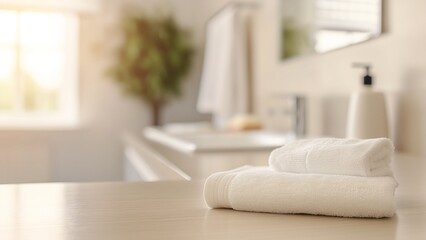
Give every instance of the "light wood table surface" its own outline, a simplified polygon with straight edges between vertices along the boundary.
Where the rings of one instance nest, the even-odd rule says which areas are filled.
[[[397,215],[388,219],[358,219],[303,215],[290,215],[241,212],[230,210],[209,210],[202,200],[203,181],[184,182],[132,183],[61,183],[6,185],[0,185],[0,240],[19,239],[55,240],[138,239],[316,239],[354,239],[358,240],[369,239],[426,239],[426,165],[423,159],[404,156],[398,156],[395,162],[396,173],[400,186],[397,191]]]

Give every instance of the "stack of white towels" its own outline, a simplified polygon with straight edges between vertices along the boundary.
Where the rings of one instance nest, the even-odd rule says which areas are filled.
[[[269,167],[258,167],[246,166],[229,171],[214,173],[206,181],[204,189],[204,195],[207,205],[212,208],[231,208],[236,210],[277,213],[325,215],[347,217],[366,217],[373,218],[392,217],[395,212],[394,193],[397,186],[390,165],[394,150],[393,144],[389,139],[383,138],[362,140],[354,139],[321,138],[317,139],[296,140],[272,151],[269,158]]]

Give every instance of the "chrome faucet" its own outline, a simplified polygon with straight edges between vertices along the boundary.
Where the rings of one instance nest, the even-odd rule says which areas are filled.
[[[296,135],[294,136],[304,136],[306,133],[306,99],[304,96],[295,94],[279,94],[273,95],[270,99],[271,101],[268,106],[267,111],[267,115],[271,123],[270,129],[274,130],[283,131]]]

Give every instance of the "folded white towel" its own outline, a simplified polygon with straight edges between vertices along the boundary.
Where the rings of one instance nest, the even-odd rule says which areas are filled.
[[[390,167],[390,162],[393,155],[394,148],[392,142],[388,138],[366,139],[365,140],[355,139],[318,138],[320,139],[314,139],[296,140],[272,151],[269,158],[269,164],[272,169],[279,171],[297,173],[314,173],[361,176],[392,176],[392,171]]]
[[[230,171],[215,173],[206,180],[204,190],[204,197],[208,206],[212,208],[231,208],[236,210],[262,212],[281,213],[298,213],[350,217],[363,217],[380,218],[393,216],[395,211],[394,200],[394,192],[397,184],[393,177],[376,177],[372,178],[351,176],[308,174],[300,174],[277,172],[266,167],[251,167],[247,166]]]

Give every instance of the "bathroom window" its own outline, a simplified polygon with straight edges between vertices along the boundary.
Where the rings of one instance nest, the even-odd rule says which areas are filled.
[[[77,88],[78,30],[78,18],[75,14],[38,11],[26,11],[0,10],[0,128],[36,128],[69,127],[75,125],[78,119],[77,98]]]

